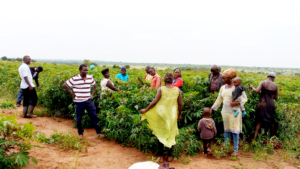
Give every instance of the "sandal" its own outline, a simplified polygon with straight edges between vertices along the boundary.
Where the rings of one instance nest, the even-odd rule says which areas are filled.
[[[203,156],[206,157],[207,157],[207,153],[206,155],[203,151]]]

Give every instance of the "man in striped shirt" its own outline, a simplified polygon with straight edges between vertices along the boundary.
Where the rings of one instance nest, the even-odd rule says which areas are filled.
[[[78,134],[82,137],[83,137],[83,133],[84,131],[81,122],[82,117],[85,109],[87,110],[90,118],[91,119],[97,133],[98,136],[101,132],[100,128],[98,125],[99,120],[96,114],[96,109],[94,104],[92,100],[94,95],[96,91],[96,83],[94,80],[92,76],[86,74],[88,73],[88,69],[86,65],[82,64],[79,68],[80,74],[73,77],[64,83],[63,87],[73,96],[76,109],[76,122],[78,129]],[[93,86],[93,90],[91,95],[91,86]],[[69,89],[72,87],[73,88],[73,92]]]

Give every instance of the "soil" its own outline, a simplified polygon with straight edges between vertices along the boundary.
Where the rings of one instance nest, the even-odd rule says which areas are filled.
[[[85,129],[85,133],[84,137],[89,141],[95,145],[88,147],[88,152],[77,153],[76,151],[64,151],[55,146],[35,142],[32,144],[41,146],[40,148],[34,147],[30,150],[30,155],[37,159],[38,163],[37,165],[31,162],[29,164],[26,169],[74,169],[77,160],[77,169],[127,169],[134,163],[146,161],[148,156],[156,156],[150,153],[147,154],[139,151],[135,148],[131,147],[124,147],[120,144],[115,143],[114,141],[102,140],[96,137],[96,133],[94,129]],[[251,153],[242,153],[236,160],[232,160],[229,156],[224,158],[218,159],[214,157],[204,157],[201,152],[198,153],[198,157],[191,157],[192,161],[187,165],[183,164],[177,159],[176,159],[170,163],[170,167],[174,167],[177,169],[212,168],[219,168],[223,169],[232,168],[248,168],[253,169],[257,168],[266,169],[278,168],[287,169],[297,168],[293,164],[285,162],[283,157],[279,155],[283,150],[276,150],[277,153],[265,161],[256,161]],[[36,131],[44,133],[48,138],[56,130],[62,132],[72,132],[77,133],[77,129],[73,128],[74,124],[74,120],[50,117],[40,117],[32,119],[25,118],[21,118],[22,110],[20,106],[19,108],[10,110],[2,110],[0,113],[11,114],[15,114],[20,117],[16,120],[20,123],[26,123],[31,122],[36,127]]]

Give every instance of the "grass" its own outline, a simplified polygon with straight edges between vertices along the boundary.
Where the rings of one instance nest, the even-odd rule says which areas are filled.
[[[48,138],[42,133],[38,133],[37,136],[37,141],[42,143],[47,144],[58,145],[59,148],[65,150],[77,150],[80,152],[84,150],[86,152],[87,152],[87,148],[88,146],[92,146],[92,143],[91,143],[87,140],[85,138],[81,138],[76,134],[71,133],[70,131],[66,133],[54,131],[56,132],[53,134]]]

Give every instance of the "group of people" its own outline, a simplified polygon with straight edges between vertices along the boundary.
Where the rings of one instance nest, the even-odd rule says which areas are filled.
[[[223,102],[223,106],[221,112],[224,126],[225,144],[233,134],[234,150],[231,156],[239,156],[238,152],[239,134],[242,133],[242,116],[246,114],[244,106],[248,99],[240,77],[237,77],[237,71],[234,69],[228,69],[221,73],[221,68],[214,64],[211,69],[209,89],[212,94],[218,92],[217,99],[211,108],[203,108],[203,119],[199,120],[198,129],[201,132],[201,138],[203,139],[204,153],[205,157],[211,150],[212,140],[217,132],[214,121],[211,117],[212,113],[218,110]],[[155,98],[146,109],[140,110],[143,120],[147,119],[149,126],[153,131],[153,133],[159,140],[158,148],[159,150],[157,154],[160,158],[160,162],[163,162],[163,156],[166,150],[168,158],[167,161],[172,161],[172,148],[176,143],[175,137],[179,134],[177,121],[181,119],[182,107],[182,99],[183,81],[180,69],[176,68],[173,73],[166,73],[163,79],[166,85],[162,86],[162,77],[158,75],[154,67],[147,66],[145,69],[146,73],[145,77],[145,81],[151,83],[151,88],[157,88],[157,93]],[[88,113],[96,130],[97,135],[101,135],[101,129],[98,125],[99,120],[96,114],[96,109],[92,100],[96,92],[97,84],[91,75],[88,75],[88,66],[83,64],[79,66],[79,74],[66,81],[63,86],[73,97],[76,109],[76,123],[78,127],[78,133],[82,138],[84,131],[80,122],[85,109]],[[274,72],[270,72],[266,81],[261,82],[257,88],[250,86],[250,89],[257,93],[261,93],[255,116],[257,124],[255,128],[254,140],[256,137],[263,122],[271,125],[271,134],[274,135],[275,112],[275,104],[274,100],[278,98],[278,86],[274,82],[276,75]],[[37,101],[37,97],[33,80],[43,70],[41,67],[33,68],[29,67],[31,60],[28,55],[23,58],[24,63],[19,67],[19,71],[21,79],[21,88],[24,96],[23,107],[23,117],[33,117],[33,110]],[[100,97],[102,100],[102,96],[106,90],[119,91],[119,90],[110,79],[110,73],[108,68],[101,70],[103,77],[100,83],[102,92]],[[122,66],[121,73],[117,75],[117,78],[123,81],[129,81],[129,76],[126,72],[126,68]],[[31,70],[35,70],[37,74],[33,73],[33,75]],[[37,86],[39,87],[38,80],[36,79]],[[91,93],[91,86],[94,87]]]

